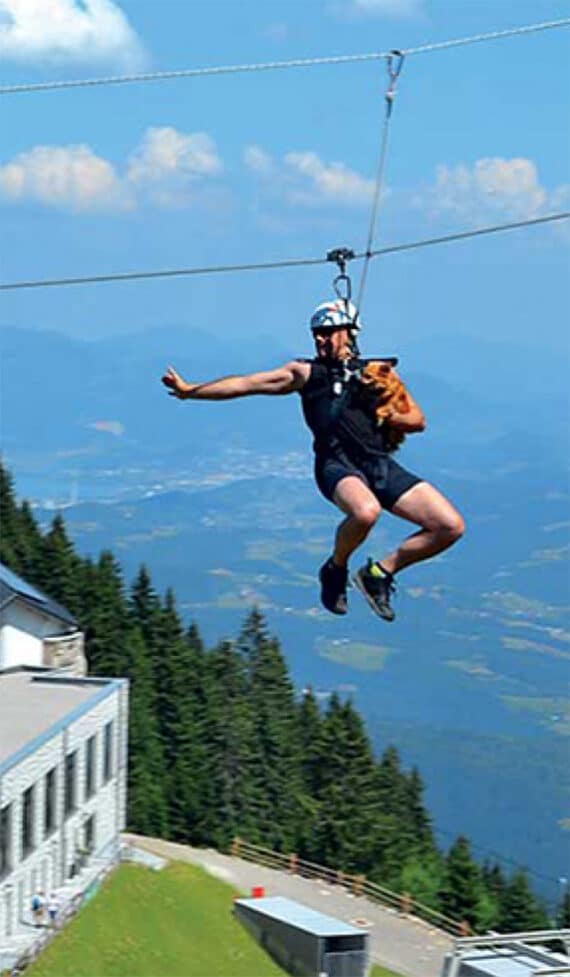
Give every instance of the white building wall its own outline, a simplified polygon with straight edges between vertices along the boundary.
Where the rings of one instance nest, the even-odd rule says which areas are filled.
[[[0,669],[23,665],[38,667],[43,664],[43,639],[66,631],[68,628],[63,621],[31,606],[20,598],[16,598],[5,606],[0,614]]]
[[[0,779],[0,808],[12,804],[12,870],[0,883],[0,943],[13,932],[18,921],[30,920],[30,899],[37,889],[43,889],[47,895],[63,884],[70,876],[84,842],[85,823],[91,814],[95,815],[95,837],[92,857],[112,856],[119,843],[119,835],[125,826],[127,767],[125,750],[128,686],[126,682],[76,721],[41,745],[35,752],[7,771]],[[35,847],[24,859],[22,851],[23,794],[31,785],[35,785],[34,820]],[[57,772],[56,828],[49,837],[44,837],[45,781],[47,773],[56,766]],[[76,767],[76,810],[65,817],[64,812],[65,789],[65,756],[77,750]],[[86,743],[94,733],[96,737],[95,792],[90,798],[85,798]],[[105,725],[113,721],[112,776],[105,784],[103,777]]]
[[[11,624],[5,624],[0,630],[0,670],[20,665],[28,665],[36,667],[42,665],[43,651],[43,641],[36,636],[23,631]]]

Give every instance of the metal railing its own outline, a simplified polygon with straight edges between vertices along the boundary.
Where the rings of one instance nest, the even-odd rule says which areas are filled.
[[[453,919],[423,904],[407,893],[396,893],[380,885],[370,881],[363,874],[350,874],[300,859],[296,854],[283,854],[247,842],[240,838],[235,838],[231,847],[232,857],[238,857],[275,869],[308,878],[312,878],[343,887],[356,896],[363,896],[372,901],[388,907],[403,916],[411,916],[456,937],[465,937],[471,932],[468,922]]]

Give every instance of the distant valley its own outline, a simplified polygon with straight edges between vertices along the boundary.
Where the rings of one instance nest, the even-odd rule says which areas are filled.
[[[410,357],[409,383],[428,413],[429,432],[408,442],[402,453],[403,463],[437,483],[460,506],[468,521],[467,537],[452,552],[401,576],[396,624],[389,627],[372,616],[358,593],[350,592],[350,617],[339,622],[319,608],[316,572],[329,550],[337,513],[314,491],[309,440],[295,397],[209,405],[180,404],[167,398],[157,379],[169,359],[187,367],[175,350],[182,347],[183,331],[91,344],[40,333],[37,346],[23,330],[3,330],[2,437],[6,461],[14,474],[19,494],[33,499],[46,526],[58,503],[80,552],[94,554],[110,546],[122,563],[128,582],[145,561],[159,590],[172,586],[186,620],[196,620],[208,645],[235,634],[248,607],[258,603],[281,641],[299,690],[310,683],[324,698],[333,688],[353,696],[380,748],[393,741],[408,764],[417,763],[427,784],[427,800],[444,844],[463,829],[480,848],[527,865],[537,874],[532,881],[552,902],[557,896],[557,878],[570,875],[570,836],[563,826],[570,814],[569,741],[570,614],[566,363],[552,364],[550,397],[532,398],[531,354],[515,350],[519,363],[506,362],[507,352],[482,343],[437,373],[445,345],[434,342],[421,364]],[[228,346],[203,337],[192,349],[197,377],[257,368],[287,359],[292,351],[257,344]],[[401,536],[405,526],[388,516],[382,520],[371,544],[376,556]],[[485,390],[480,388],[485,363],[493,362]]]

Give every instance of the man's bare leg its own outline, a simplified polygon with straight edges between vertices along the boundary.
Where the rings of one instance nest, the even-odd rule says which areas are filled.
[[[398,548],[380,561],[382,567],[393,575],[408,566],[434,556],[452,546],[464,534],[465,526],[463,518],[451,503],[433,486],[426,482],[421,482],[404,493],[392,509],[393,514],[421,526],[420,531],[410,536],[401,543]]]
[[[344,615],[348,609],[346,592],[348,577],[347,565],[350,556],[366,537],[374,525],[380,514],[381,508],[376,498],[361,479],[355,476],[346,476],[338,483],[334,493],[334,503],[347,515],[337,530],[333,554],[320,569],[319,574],[321,585],[321,602],[331,613]]]
[[[407,538],[398,548],[379,562],[370,561],[357,571],[353,579],[356,586],[362,593],[374,612],[390,623],[396,617],[390,602],[394,588],[393,575],[407,566],[429,558],[446,549],[459,539],[464,531],[464,523],[460,514],[440,492],[428,483],[422,481],[404,493],[392,509],[394,514],[422,526],[420,531]]]
[[[346,567],[350,557],[355,550],[365,539],[371,531],[382,512],[380,504],[374,495],[361,479],[355,476],[347,476],[338,483],[334,493],[333,500],[338,507],[347,514],[347,518],[339,525],[336,534],[333,561],[337,566]]]

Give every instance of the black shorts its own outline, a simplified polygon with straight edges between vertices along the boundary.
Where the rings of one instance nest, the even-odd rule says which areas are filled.
[[[315,478],[320,491],[329,501],[333,501],[334,491],[339,481],[349,475],[358,477],[369,487],[384,509],[390,511],[401,496],[411,488],[422,481],[419,477],[400,466],[389,454],[371,461],[367,460],[356,466],[344,453],[326,458],[317,457],[315,463]]]

